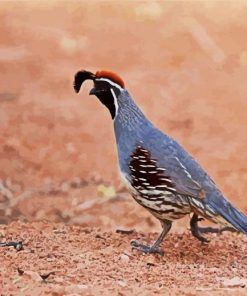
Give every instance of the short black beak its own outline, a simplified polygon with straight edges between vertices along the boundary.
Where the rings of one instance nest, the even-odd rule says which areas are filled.
[[[96,88],[92,88],[89,93],[89,95],[96,95],[98,91],[97,92]]]
[[[96,89],[95,87],[91,89],[89,93],[89,95],[95,95],[96,96],[103,92],[104,92],[104,90]]]

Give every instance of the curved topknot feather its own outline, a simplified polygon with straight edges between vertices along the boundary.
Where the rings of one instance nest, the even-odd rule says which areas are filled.
[[[95,80],[95,74],[94,74],[90,72],[85,70],[82,70],[77,72],[74,78],[74,88],[76,93],[78,93],[80,90],[81,86],[85,80]]]
[[[102,71],[97,71],[96,74],[96,78],[105,78],[110,80],[114,82],[115,83],[117,83],[120,87],[125,88],[125,85],[123,79],[117,74],[111,71],[105,70],[100,70]]]

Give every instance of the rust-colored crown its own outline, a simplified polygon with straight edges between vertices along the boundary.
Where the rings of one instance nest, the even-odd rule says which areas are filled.
[[[96,75],[96,78],[105,78],[110,80],[116,83],[122,87],[123,89],[125,86],[123,79],[117,74],[111,71],[105,70],[100,70],[102,71],[97,71],[95,75]]]

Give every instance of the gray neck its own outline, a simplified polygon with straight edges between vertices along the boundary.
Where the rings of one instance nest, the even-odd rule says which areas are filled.
[[[131,133],[133,132],[142,133],[143,129],[142,127],[148,125],[152,125],[141,110],[140,109],[135,103],[132,99],[128,92],[125,90],[119,95],[118,100],[118,108],[116,116],[114,119],[114,127],[116,134],[116,136],[121,134],[119,133],[123,132],[127,132]]]
[[[133,152],[133,148],[139,143],[142,142],[145,136],[149,132],[151,127],[153,127],[152,123],[148,120],[144,114],[135,103],[132,99],[128,92],[125,89],[118,97],[118,108],[117,113],[114,119],[114,127],[119,157],[121,167],[121,161],[125,161],[124,158],[129,156]]]

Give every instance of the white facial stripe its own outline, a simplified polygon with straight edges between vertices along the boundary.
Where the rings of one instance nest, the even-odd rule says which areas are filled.
[[[97,78],[94,80],[99,81],[105,81],[109,83],[113,86],[117,88],[121,91],[124,89],[119,85],[116,83],[115,83],[109,79],[105,78]]]
[[[115,113],[115,115],[114,120],[116,118],[118,111],[118,106],[119,108],[116,96],[113,89],[112,88],[110,89],[114,99]]]

